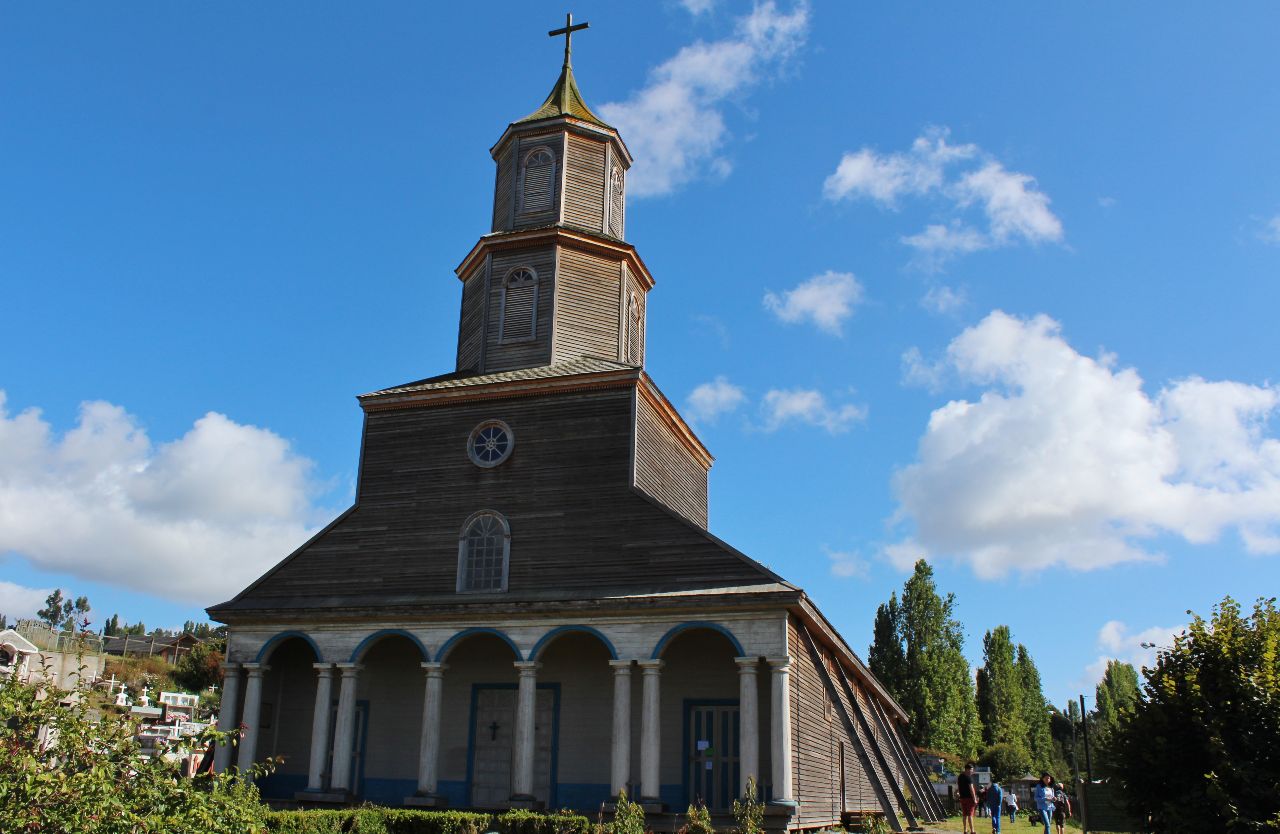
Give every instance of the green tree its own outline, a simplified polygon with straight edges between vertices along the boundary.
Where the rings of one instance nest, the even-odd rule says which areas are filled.
[[[900,614],[896,591],[887,603],[878,606],[873,627],[873,642],[868,651],[868,664],[872,673],[896,699],[901,700],[904,680],[905,657],[899,633]]]
[[[223,643],[212,641],[206,641],[198,644],[180,658],[176,664],[172,673],[173,678],[178,685],[193,693],[199,693],[206,689],[221,683],[222,677],[222,664],[224,660]]]
[[[1280,830],[1280,615],[1274,598],[1256,602],[1251,615],[1243,615],[1239,604],[1229,597],[1216,607],[1208,620],[1195,616],[1185,632],[1174,638],[1172,647],[1159,653],[1155,667],[1143,669],[1146,681],[1130,715],[1122,715],[1114,737],[1114,778],[1120,785],[1136,819],[1145,820],[1145,830],[1162,834],[1198,834],[1211,831],[1256,832]]]
[[[7,615],[0,614],[0,630],[4,630],[8,628],[8,624]]]
[[[37,612],[38,618],[48,624],[51,628],[71,632],[76,631],[79,625],[87,621],[87,616],[91,610],[88,598],[83,595],[72,600],[64,597],[60,588],[54,590],[46,599],[46,607]]]
[[[984,664],[978,671],[979,691],[978,705],[984,740],[987,745],[1006,744],[1019,749],[1025,758],[1031,760],[1026,720],[1024,716],[1025,706],[1023,683],[1017,663],[1017,653],[1008,627],[1002,625],[986,633],[983,640]]]
[[[1009,743],[997,743],[985,749],[979,759],[979,763],[990,767],[996,781],[1007,784],[1011,780],[1023,777],[1031,768],[1031,762],[1026,750],[1021,746]]]
[[[1095,760],[1095,773],[1106,775],[1110,773],[1115,735],[1123,722],[1135,709],[1140,697],[1138,674],[1132,665],[1118,660],[1109,660],[1103,678],[1095,689],[1095,709],[1090,717],[1091,741],[1096,751]]]
[[[110,637],[119,634],[120,628],[118,614],[114,614],[104,622],[102,634],[106,637]]]
[[[1027,749],[1036,772],[1054,769],[1055,754],[1050,725],[1051,708],[1043,694],[1040,674],[1025,645],[1019,644],[1017,648],[1016,663],[1017,678],[1020,684],[1022,704],[1021,713],[1025,728]]]

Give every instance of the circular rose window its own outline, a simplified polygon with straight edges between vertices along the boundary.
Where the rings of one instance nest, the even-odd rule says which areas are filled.
[[[468,453],[473,463],[484,468],[494,467],[505,461],[511,454],[514,444],[514,436],[509,427],[501,421],[491,420],[481,424],[472,431],[468,443]]]

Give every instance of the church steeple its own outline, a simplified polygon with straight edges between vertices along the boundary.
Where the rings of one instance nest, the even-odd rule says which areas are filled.
[[[565,35],[565,47],[564,60],[560,76],[544,103],[535,111],[517,122],[522,123],[561,116],[568,116],[590,122],[610,130],[614,129],[594,114],[586,104],[573,75],[571,56],[571,40],[573,32],[588,29],[590,23],[573,24],[572,12],[566,15],[566,27],[547,32],[549,36]]]

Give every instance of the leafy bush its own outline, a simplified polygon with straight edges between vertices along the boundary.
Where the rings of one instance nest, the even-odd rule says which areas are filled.
[[[612,825],[612,834],[645,834],[645,816],[643,808],[640,804],[628,800],[625,791],[620,791],[616,806],[614,818]]]
[[[506,834],[590,834],[591,824],[586,817],[564,812],[549,814],[515,810],[496,816],[484,813],[365,807],[360,809],[284,811],[267,814],[266,830],[278,834],[423,834],[480,834],[493,830]]]
[[[565,811],[548,814],[521,810],[512,810],[504,813],[492,821],[493,828],[503,834],[590,834],[592,826],[588,818]]]
[[[144,756],[135,738],[135,724],[110,712],[96,718],[83,705],[87,689],[70,690],[20,683],[16,675],[0,680],[0,818],[4,831],[75,832],[79,834],[130,834],[137,832],[206,832],[210,834],[254,834],[264,831],[265,809],[252,780],[226,775],[203,775],[196,779],[182,777],[178,765],[161,758]],[[230,736],[210,730],[192,742],[193,749],[203,749],[213,740],[230,743]],[[270,767],[256,766],[252,775],[265,773]]]
[[[756,784],[754,778],[748,778],[745,794],[741,801],[735,799],[733,805],[732,812],[738,827],[740,834],[760,834],[763,830],[763,807],[758,800]]]
[[[700,801],[687,807],[687,824],[680,829],[681,834],[715,834],[710,814],[704,803]]]

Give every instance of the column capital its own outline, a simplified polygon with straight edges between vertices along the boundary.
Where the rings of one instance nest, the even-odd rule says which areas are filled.
[[[319,677],[330,677],[333,672],[333,663],[313,663],[312,668],[316,670]]]
[[[270,666],[265,664],[254,662],[241,663],[241,668],[243,668],[249,677],[257,677],[270,670]]]
[[[225,673],[229,673],[233,674],[239,672],[241,665],[239,662],[232,662],[228,661],[221,664],[221,667]]]
[[[791,657],[787,656],[782,656],[778,657],[765,657],[766,662],[773,668],[775,672],[784,672],[788,670],[792,661]]]
[[[426,673],[428,677],[440,677],[449,666],[442,662],[421,662],[420,666]]]
[[[620,659],[616,660],[612,659],[607,662],[613,669],[615,674],[629,674],[631,670],[632,660],[628,659]]]
[[[343,678],[355,678],[364,667],[360,663],[335,663],[336,668],[340,670]]]
[[[534,676],[542,664],[537,661],[515,661],[514,666],[519,672],[521,676]]]
[[[758,670],[758,666],[761,659],[757,656],[734,657],[734,661],[738,665],[740,674],[755,674]]]
[[[658,675],[665,662],[660,659],[646,659],[637,661],[637,665],[642,669],[643,674],[648,675]]]

